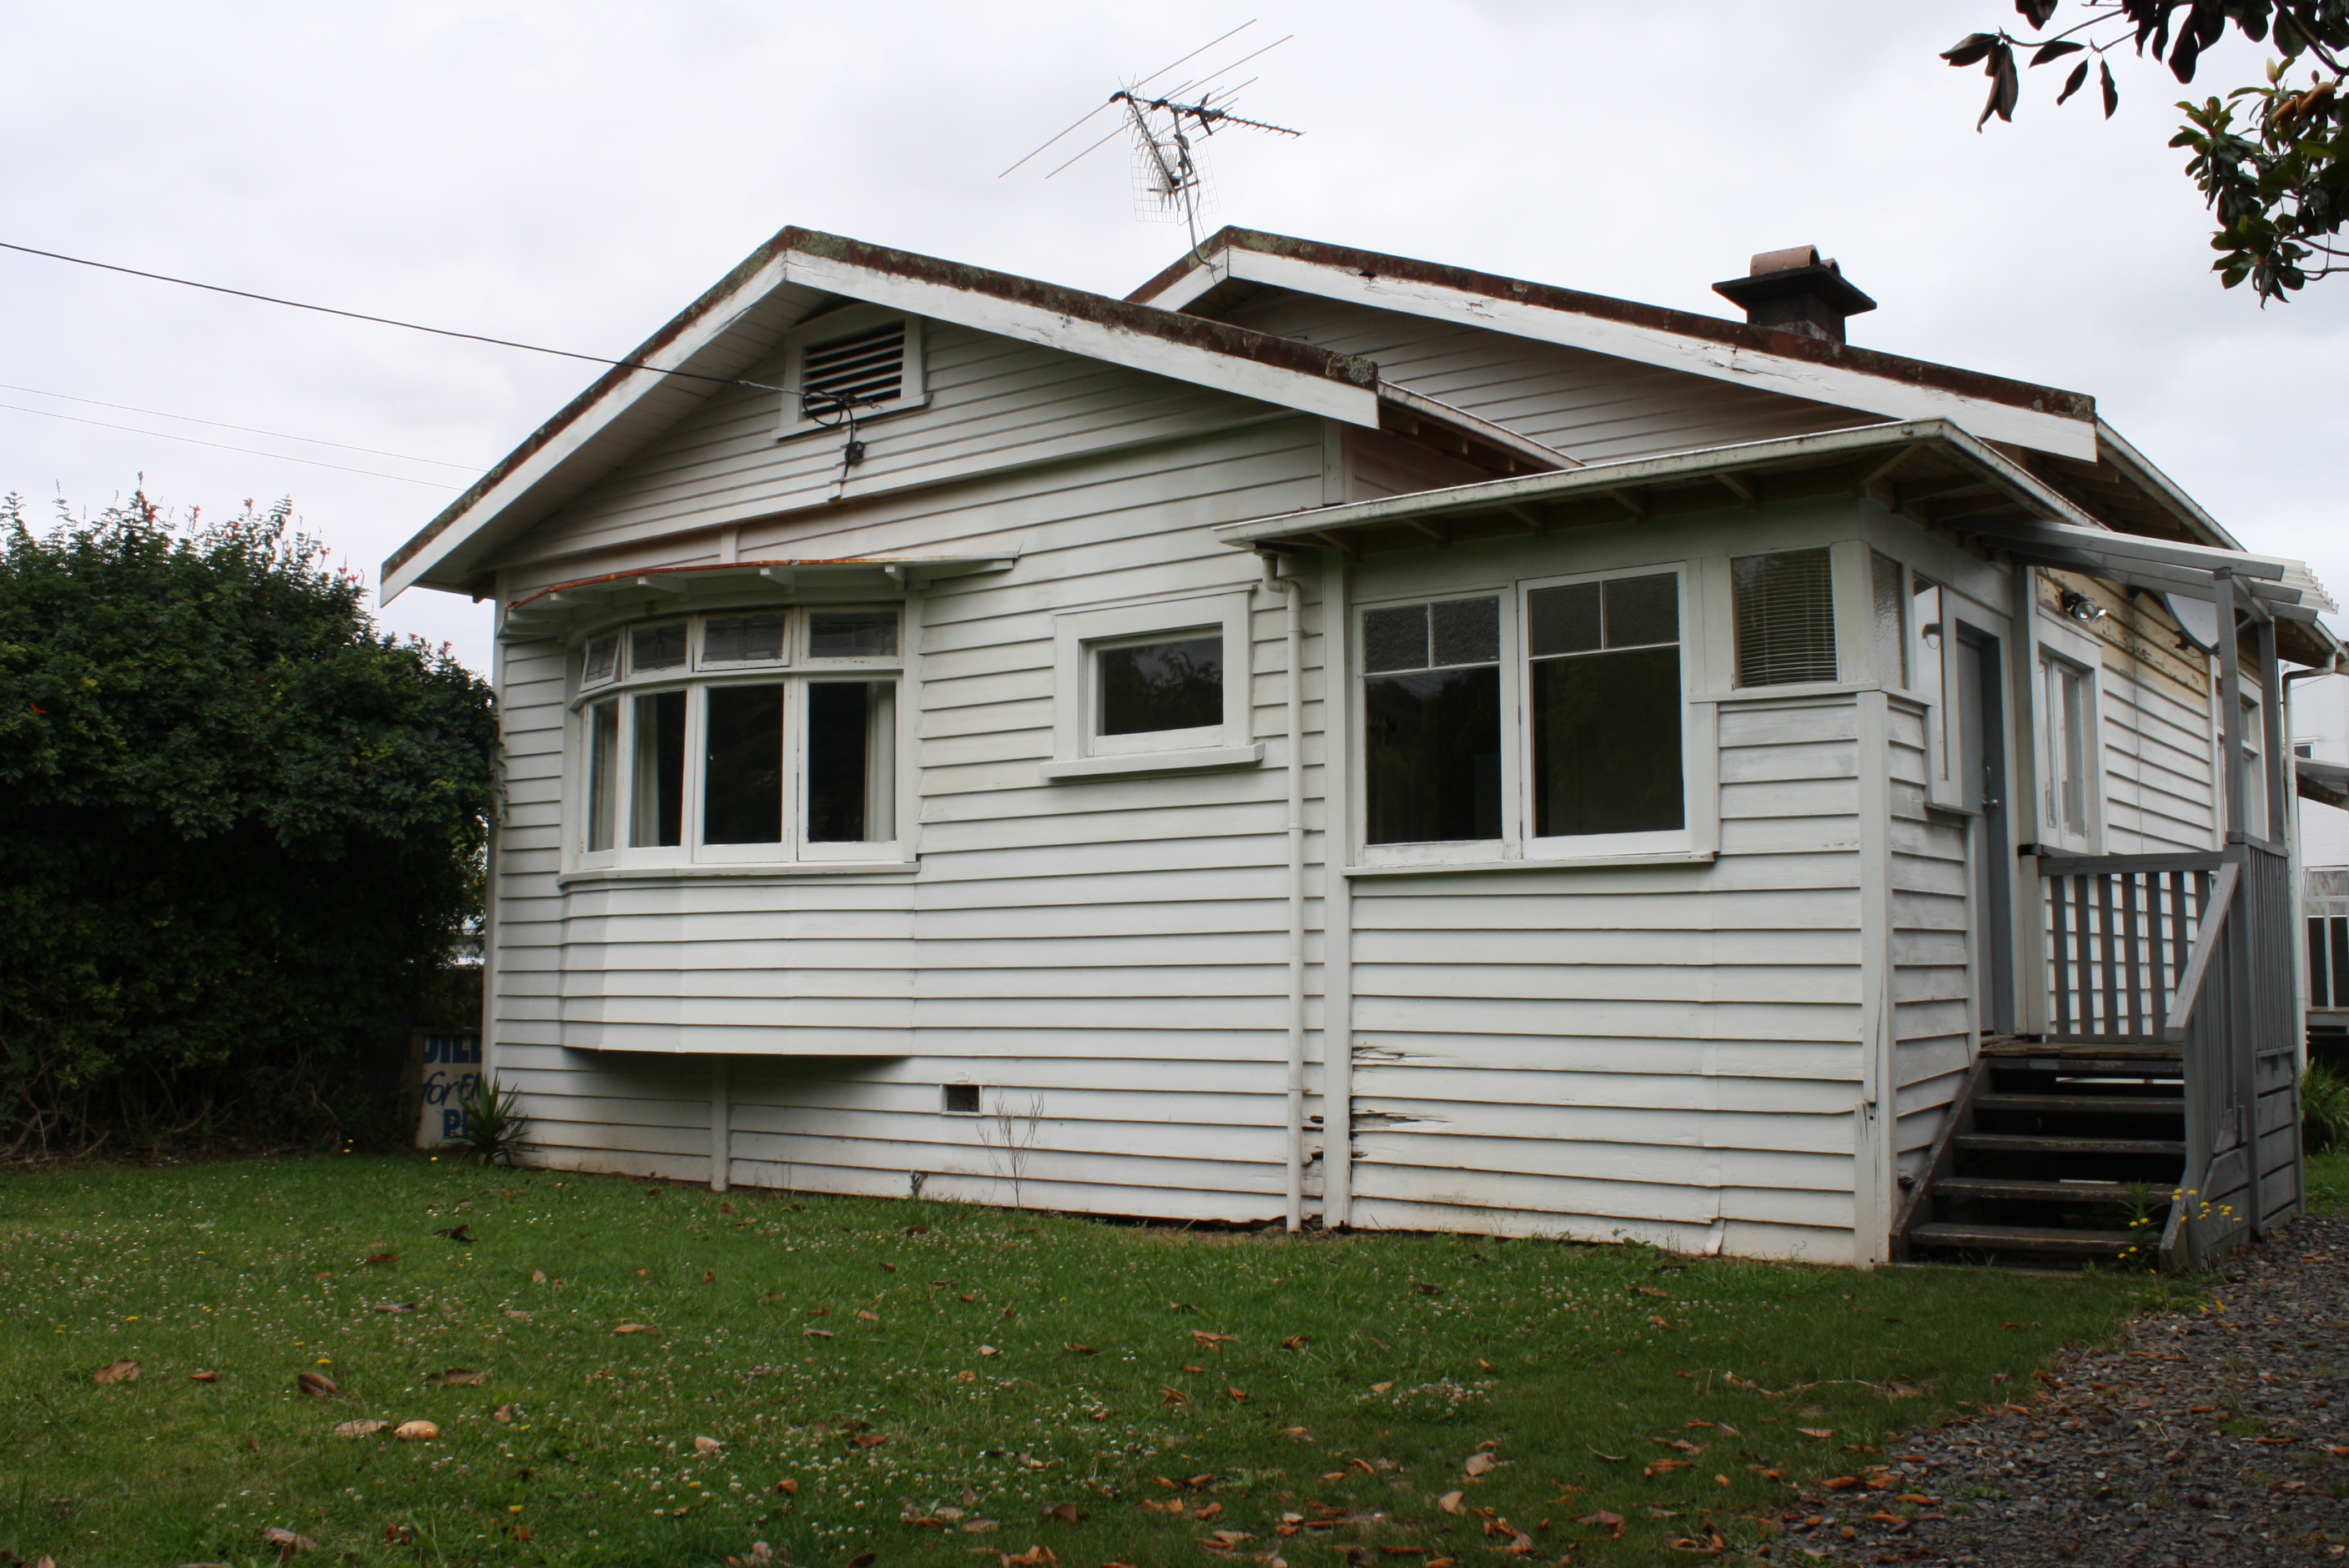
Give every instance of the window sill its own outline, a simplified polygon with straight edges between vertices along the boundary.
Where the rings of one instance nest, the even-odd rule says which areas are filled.
[[[777,861],[599,868],[559,873],[556,885],[566,892],[590,890],[599,887],[649,883],[679,884],[699,882],[730,882],[751,881],[787,882],[812,877],[886,874],[910,876],[920,869],[917,859],[820,861]]]
[[[1040,777],[1049,781],[1069,781],[1125,776],[1203,771],[1259,765],[1266,751],[1262,742],[1236,747],[1203,748],[1047,761],[1039,765]]]
[[[1583,856],[1378,865],[1357,865],[1340,868],[1340,874],[1350,879],[1367,879],[1494,872],[1701,864],[1713,863],[1718,851],[1704,850]]]

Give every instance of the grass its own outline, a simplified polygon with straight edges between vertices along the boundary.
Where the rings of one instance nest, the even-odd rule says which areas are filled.
[[[1398,1562],[1481,1561],[1523,1536],[1529,1561],[1652,1563],[1678,1541],[1749,1544],[1801,1483],[1876,1464],[1888,1431],[1980,1402],[2027,1398],[2030,1373],[2174,1285],[2125,1275],[2053,1279],[1953,1269],[1848,1270],[1682,1258],[1642,1248],[1402,1234],[1310,1239],[1145,1229],[951,1204],[706,1191],[607,1178],[356,1156],[143,1170],[78,1167],[8,1176],[0,1191],[0,1267],[13,1284],[0,1336],[0,1548],[66,1567],[275,1562],[264,1528],[307,1537],[319,1563],[691,1565],[756,1560],[755,1541],[804,1568],[988,1562],[1193,1564],[1227,1531],[1242,1561],[1278,1550],[1301,1565],[1344,1546],[1420,1548]],[[335,1437],[339,1422],[434,1421],[437,1440]],[[323,1401],[296,1390],[301,1373],[329,1377],[341,1393]],[[139,1380],[98,1385],[97,1370],[132,1358]]]
[[[2307,1206],[2311,1212],[2321,1213],[2336,1212],[2349,1205],[2349,1143],[2308,1155],[2304,1159],[2304,1178]]]

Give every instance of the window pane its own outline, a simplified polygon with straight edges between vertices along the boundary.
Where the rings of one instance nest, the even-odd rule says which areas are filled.
[[[630,668],[634,674],[681,666],[687,658],[687,629],[684,622],[639,628],[631,633]]]
[[[616,815],[618,760],[618,703],[608,701],[594,705],[588,711],[588,820],[585,848],[591,852],[613,850],[616,841]]]
[[[1417,605],[1368,610],[1363,616],[1364,645],[1364,669],[1371,672],[1427,668],[1429,645],[1427,605]]]
[[[1609,649],[1678,642],[1678,584],[1676,575],[1670,573],[1609,580],[1605,584],[1605,643]]]
[[[1374,676],[1365,681],[1367,838],[1371,844],[1498,839],[1501,835],[1499,669],[1495,664],[1480,667]]]
[[[1836,680],[1837,669],[1829,552],[1818,549],[1733,560],[1733,589],[1739,686],[1754,686]]]
[[[780,842],[781,839],[783,688],[779,685],[710,687],[707,693],[703,841],[713,844]]]
[[[812,612],[810,615],[810,656],[817,658],[856,657],[888,657],[896,655],[898,618],[895,611],[858,611],[851,612]]]
[[[1684,826],[1679,648],[1667,646],[1539,661],[1531,665],[1536,833],[1544,837],[1676,830]]]
[[[1905,589],[1904,570],[1899,562],[1871,552],[1872,573],[1872,628],[1877,678],[1882,685],[1909,687],[1907,618],[1909,596]]]
[[[585,679],[590,683],[598,683],[610,679],[616,671],[618,640],[616,635],[593,640],[589,645],[585,655]]]
[[[816,682],[807,686],[807,839],[813,842],[852,842],[894,839],[894,682]]]
[[[1100,699],[1100,735],[1108,736],[1182,730],[1223,724],[1222,638],[1219,634],[1135,645],[1098,649],[1095,655]]]
[[[1433,665],[1439,667],[1494,662],[1499,657],[1499,614],[1496,596],[1434,603],[1430,607],[1433,635]]]
[[[1602,645],[1601,586],[1595,582],[1531,591],[1527,596],[1529,653],[1537,656],[1595,651]]]
[[[707,664],[780,662],[782,655],[785,621],[781,614],[711,618],[705,624],[703,660]]]
[[[633,717],[634,735],[632,780],[633,805],[630,842],[635,847],[676,846],[681,844],[686,694],[680,690],[635,697]]]

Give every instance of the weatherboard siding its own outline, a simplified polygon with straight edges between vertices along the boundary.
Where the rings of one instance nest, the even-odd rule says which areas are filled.
[[[1268,288],[1219,315],[1237,325],[1375,361],[1388,381],[1453,405],[1589,463],[1877,423],[1880,416],[1755,389],[1488,329]]]
[[[1920,1169],[1974,1057],[1973,979],[1970,958],[1967,834],[1960,820],[1928,810],[1927,714],[1921,705],[1896,699],[1888,703],[1887,773],[1891,784],[1889,830],[1889,956],[1894,1152],[1904,1172]]]

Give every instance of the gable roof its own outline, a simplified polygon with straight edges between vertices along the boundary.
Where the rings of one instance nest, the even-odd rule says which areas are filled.
[[[1901,420],[1945,418],[1978,437],[2095,463],[2098,456],[2095,406],[2088,396],[1741,323],[1457,267],[1228,226],[1128,296],[1129,300],[1205,315],[1262,287],[1289,290],[1492,330]]]
[[[786,333],[823,303],[843,296],[1118,364],[1349,423],[1376,428],[1381,418],[1374,363],[1227,324],[796,227],[778,232],[519,445],[382,564],[383,602],[417,584],[470,592],[489,552],[574,497],[778,347]],[[1492,438],[1541,449],[1519,438],[1487,430]]]

